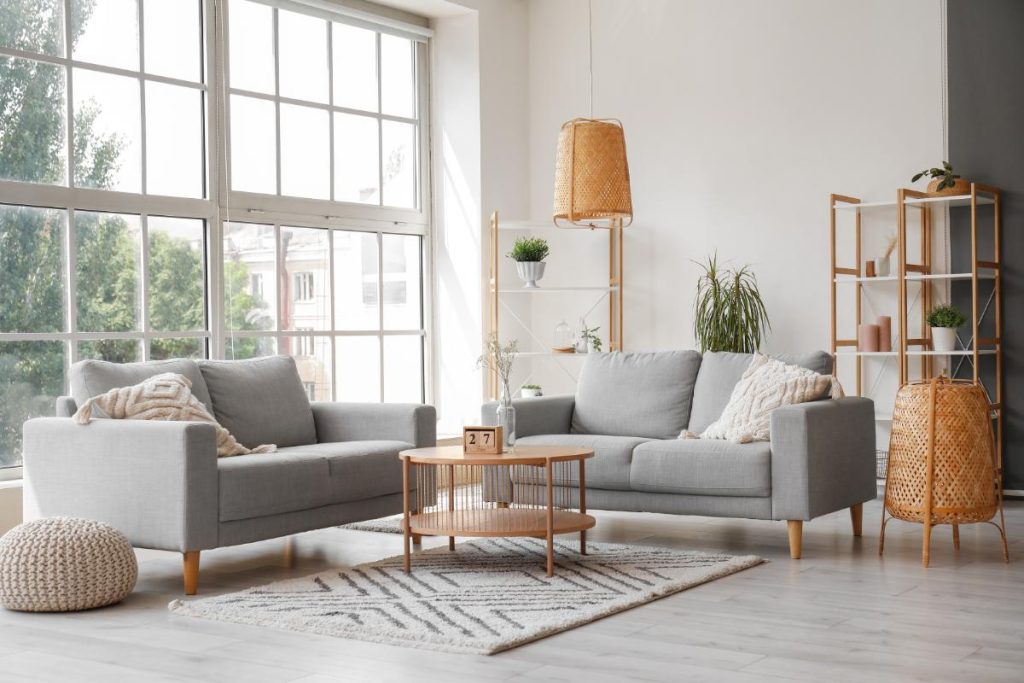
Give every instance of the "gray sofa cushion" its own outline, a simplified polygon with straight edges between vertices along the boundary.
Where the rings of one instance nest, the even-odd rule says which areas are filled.
[[[628,490],[630,478],[630,464],[634,448],[646,441],[646,438],[615,436],[577,434],[552,434],[531,436],[517,439],[517,445],[558,445],[593,449],[596,456],[586,461],[586,480],[587,488],[622,490]],[[578,481],[574,476],[571,485],[578,485]],[[543,473],[541,472],[539,481],[543,481]],[[515,483],[526,483],[520,480]]]
[[[262,444],[275,444],[281,447],[317,443],[316,429],[312,410],[293,359],[286,356],[273,356],[240,361],[199,361],[199,366],[209,391],[215,417],[241,443],[250,448]]]
[[[648,492],[717,496],[766,497],[771,495],[771,454],[769,442],[742,444],[715,440],[675,439],[647,442],[639,445],[634,452],[630,476],[631,489]]]
[[[572,433],[629,436],[663,439],[676,437],[688,424],[692,395],[702,357],[695,350],[661,352],[593,354],[586,359],[579,378],[572,421]]]
[[[329,470],[331,503],[342,503],[402,492],[402,466],[398,451],[414,448],[412,444],[400,441],[352,441],[346,442],[323,443],[285,448],[278,452],[285,454],[314,455],[326,458]]]
[[[76,404],[80,406],[90,398],[104,393],[114,388],[132,386],[155,375],[169,372],[183,375],[191,381],[193,395],[212,411],[211,397],[207,385],[196,361],[189,359],[167,360],[120,364],[99,360],[82,360],[72,365],[70,371],[70,390]]]
[[[259,517],[315,508],[331,503],[331,480],[328,460],[323,455],[276,452],[268,454],[256,454],[230,457],[218,459],[219,496],[219,518],[221,522]]]
[[[720,417],[728,402],[734,388],[753,358],[752,354],[721,352],[706,352],[704,356],[697,376],[693,394],[693,402],[687,429],[699,435],[712,423]],[[832,375],[833,357],[828,352],[818,351],[800,355],[788,354],[772,355],[771,357],[786,363],[798,365],[824,375]]]

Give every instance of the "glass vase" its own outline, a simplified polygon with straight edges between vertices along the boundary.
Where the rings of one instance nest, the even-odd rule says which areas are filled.
[[[497,409],[497,418],[498,424],[502,427],[503,437],[503,449],[511,449],[515,447],[516,433],[516,411],[512,403],[510,392],[506,388],[503,393]]]

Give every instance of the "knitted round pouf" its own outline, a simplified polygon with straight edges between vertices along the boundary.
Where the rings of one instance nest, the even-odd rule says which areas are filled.
[[[131,545],[125,536],[109,525],[84,519],[57,517],[27,522],[11,530],[0,539],[0,605],[12,610],[39,612],[59,612],[89,609],[117,603],[131,593],[137,578],[137,562]]]

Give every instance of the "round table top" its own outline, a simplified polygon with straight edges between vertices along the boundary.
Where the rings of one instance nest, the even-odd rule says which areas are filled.
[[[420,464],[489,465],[544,464],[549,461],[555,462],[583,460],[594,457],[593,449],[553,445],[517,446],[501,454],[485,454],[465,453],[461,445],[449,446],[420,448],[401,451],[398,457]]]

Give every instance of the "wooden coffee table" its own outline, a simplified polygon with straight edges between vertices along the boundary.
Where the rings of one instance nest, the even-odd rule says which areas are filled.
[[[461,445],[407,450],[398,453],[403,463],[403,547],[405,572],[411,572],[410,544],[414,535],[449,536],[449,549],[454,550],[454,536],[483,537],[537,537],[547,539],[547,576],[554,573],[554,535],[579,532],[581,553],[586,554],[586,531],[596,524],[595,518],[586,514],[585,461],[594,456],[593,450],[558,446],[521,446],[499,455],[465,454]],[[422,495],[422,505],[413,499]]]

